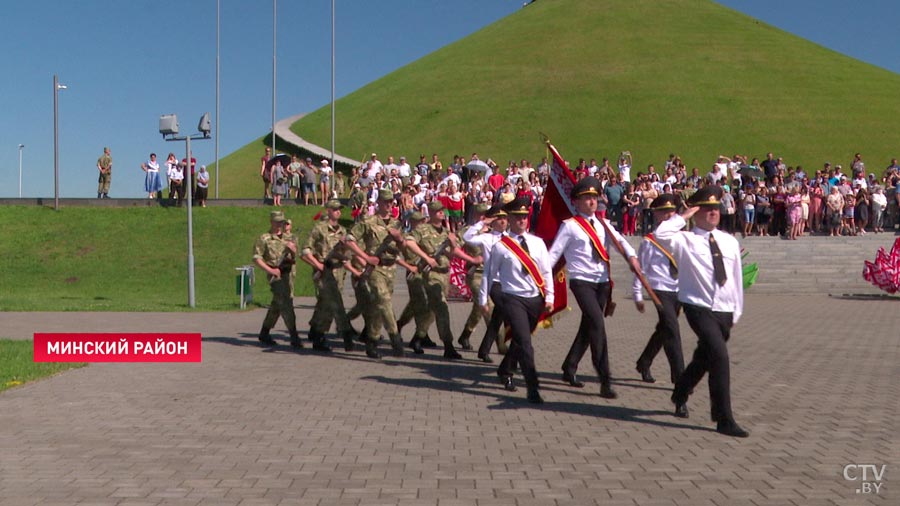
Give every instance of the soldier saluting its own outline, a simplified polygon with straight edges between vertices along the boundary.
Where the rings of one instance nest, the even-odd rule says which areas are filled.
[[[261,235],[255,243],[253,259],[256,265],[266,272],[272,295],[272,301],[266,315],[258,338],[261,343],[271,346],[277,343],[270,337],[270,332],[280,316],[284,321],[290,334],[290,345],[295,348],[304,348],[297,331],[289,277],[298,248],[294,242],[283,237],[285,222],[284,214],[280,211],[272,211],[270,215],[270,232]]]
[[[730,368],[727,344],[731,329],[743,312],[742,270],[739,244],[734,237],[717,229],[720,219],[720,207],[723,189],[717,186],[706,186],[695,193],[687,202],[687,209],[680,215],[674,215],[658,227],[654,237],[671,252],[679,268],[678,300],[682,303],[689,324],[698,337],[698,345],[691,360],[676,384],[672,397],[675,407],[675,416],[688,418],[687,400],[694,388],[708,371],[712,419],[717,423],[717,432],[734,437],[746,437],[750,434],[736,423],[731,407],[730,388]],[[692,216],[696,225],[689,231],[681,231]]]
[[[655,239],[653,233],[646,235],[638,250],[638,256],[643,272],[662,305],[657,307],[658,322],[654,332],[637,362],[637,369],[644,382],[655,383],[650,371],[650,366],[661,348],[664,349],[669,363],[671,381],[674,386],[684,369],[684,364],[678,319],[682,304],[678,300],[678,265],[671,253]],[[651,208],[655,222],[660,223],[669,219],[676,211],[675,196],[671,194],[663,194],[652,201]],[[639,312],[644,313],[644,305],[640,279],[636,275],[633,284],[634,301]]]
[[[334,320],[339,336],[343,339],[345,351],[352,351],[354,337],[342,298],[341,291],[344,281],[346,268],[351,268],[348,261],[349,251],[343,243],[346,233],[345,229],[339,222],[343,205],[335,198],[325,204],[326,217],[314,226],[305,243],[300,258],[313,267],[313,281],[317,291],[316,305],[310,321],[309,336],[313,343],[313,349],[321,351],[331,351],[323,338]]]

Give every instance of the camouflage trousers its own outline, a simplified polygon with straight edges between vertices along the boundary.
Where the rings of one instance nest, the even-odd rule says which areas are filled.
[[[341,287],[344,281],[345,275],[345,269],[326,269],[318,280],[314,281],[317,292],[317,299],[313,314],[309,322],[310,330],[324,334],[330,329],[333,320],[338,334],[343,335],[350,331],[350,321],[346,312],[341,293]]]
[[[296,321],[292,298],[290,294],[290,288],[289,279],[281,278],[270,280],[270,287],[272,292],[273,298],[263,323],[263,328],[270,329],[274,327],[280,316],[290,332],[296,333]]]
[[[472,307],[463,330],[471,334],[478,325],[479,320],[483,319],[486,326],[490,319],[483,314],[481,306],[478,303],[478,296],[482,282],[483,272],[477,269],[475,269],[467,273],[467,284],[472,294]]]
[[[425,276],[425,290],[428,309],[433,313],[437,328],[439,337],[444,344],[452,346],[453,340],[453,336],[450,322],[449,309],[446,296],[449,286],[449,274],[431,271]]]
[[[415,330],[414,337],[425,337],[429,328],[434,321],[434,316],[428,307],[425,289],[425,282],[421,275],[416,274],[407,277],[407,283],[409,295],[409,300],[397,321],[398,327],[402,327],[411,320],[415,321]]]
[[[398,329],[392,306],[392,297],[394,277],[396,268],[392,266],[388,267],[376,266],[366,282],[367,291],[365,304],[362,308],[366,332],[369,337],[377,340],[380,336],[383,328],[390,336],[398,335]]]
[[[103,194],[108,194],[110,186],[111,180],[111,171],[106,173],[100,173],[98,179],[98,193]]]

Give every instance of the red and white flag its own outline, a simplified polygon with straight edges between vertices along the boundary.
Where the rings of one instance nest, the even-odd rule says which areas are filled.
[[[570,197],[571,191],[575,184],[575,177],[566,165],[565,161],[553,145],[548,143],[548,147],[552,155],[553,162],[550,174],[550,182],[547,186],[536,223],[535,234],[543,239],[549,249],[563,220],[570,218],[574,215],[575,209]],[[564,268],[565,260],[563,256],[553,268],[554,294],[554,305],[552,311],[541,316],[540,321],[548,320],[555,314],[567,308],[568,304],[567,295],[567,286]]]

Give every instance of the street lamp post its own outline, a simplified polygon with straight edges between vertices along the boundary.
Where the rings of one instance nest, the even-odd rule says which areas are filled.
[[[53,80],[53,98],[54,120],[54,209],[58,211],[59,209],[59,160],[58,137],[58,92],[63,89],[67,89],[67,87],[59,83],[58,76],[54,73]]]
[[[18,144],[18,149],[19,163],[18,167],[19,171],[18,173],[19,177],[18,182],[18,197],[22,199],[22,153],[25,146],[24,144]]]
[[[188,281],[188,303],[191,308],[195,308],[195,287],[193,243],[192,208],[192,187],[190,178],[191,160],[191,149],[190,144],[191,140],[209,139],[211,135],[211,130],[209,113],[207,112],[201,117],[198,127],[200,134],[190,135],[179,137],[177,119],[176,115],[161,115],[159,131],[166,141],[185,141],[186,145],[185,172],[188,173],[181,184],[189,186],[186,190],[187,198],[187,234],[188,248],[187,259]]]

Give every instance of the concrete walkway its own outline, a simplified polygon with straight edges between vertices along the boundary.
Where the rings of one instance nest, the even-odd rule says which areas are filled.
[[[304,113],[279,120],[275,125],[275,134],[282,140],[296,147],[300,148],[317,156],[322,158],[331,159],[332,155],[332,151],[309,142],[300,137],[290,130],[290,126],[306,115]],[[334,158],[335,162],[355,167],[359,167],[363,162],[335,154]],[[277,143],[275,148],[278,149]]]
[[[566,314],[553,329],[539,331],[534,342],[546,405],[533,407],[525,402],[524,386],[512,394],[499,387],[493,367],[477,362],[469,351],[462,362],[447,363],[435,349],[415,358],[368,360],[361,351],[323,354],[290,351],[279,330],[280,346],[268,350],[255,345],[263,311],[220,313],[0,313],[3,334],[17,339],[48,331],[200,331],[204,338],[202,364],[96,364],[0,393],[0,505],[17,505],[575,505],[813,505],[898,504],[900,500],[900,339],[900,301],[839,299],[816,295],[796,297],[747,293],[746,312],[731,338],[733,404],[738,421],[753,433],[746,441],[723,437],[712,431],[706,387],[701,385],[690,401],[691,419],[673,418],[667,364],[661,355],[654,366],[657,384],[640,383],[633,365],[655,323],[655,316],[638,314],[629,300],[621,300],[616,315],[607,321],[612,369],[620,398],[611,402],[597,397],[599,387],[587,360],[582,362],[586,389],[571,389],[559,381],[559,366],[578,325],[578,309]],[[878,494],[857,493],[861,482],[844,480],[844,467],[857,464],[886,465]],[[451,304],[455,332],[468,312],[468,304]],[[686,355],[692,352],[697,339],[682,320]],[[299,299],[298,322],[309,320],[311,299]]]

